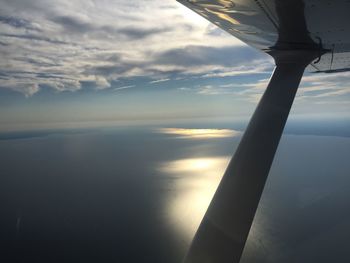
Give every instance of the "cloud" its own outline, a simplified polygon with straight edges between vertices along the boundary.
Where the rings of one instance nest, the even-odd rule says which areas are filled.
[[[232,84],[207,84],[197,85],[191,88],[187,87],[183,87],[179,90],[186,92],[192,91],[202,95],[234,95],[237,99],[253,103],[257,103],[268,86],[269,81],[269,77],[272,73],[271,65],[262,63],[257,62],[247,66],[241,66],[234,68],[231,71],[216,73],[215,72],[200,76],[201,78],[222,77],[241,77],[246,74],[250,76],[256,75],[256,79],[251,77],[244,81],[233,81]],[[296,102],[305,102],[319,104],[326,104],[343,103],[349,105],[348,100],[350,96],[350,88],[348,84],[350,81],[350,72],[344,72],[340,73],[324,74],[305,73],[298,90]]]
[[[350,72],[341,72],[343,73],[321,74],[310,74],[303,77],[300,88],[298,92],[298,99],[303,100],[311,100],[309,99],[318,100],[322,100],[324,103],[326,99],[331,99],[337,96],[340,100],[345,95],[350,94],[350,88],[348,84],[350,80]]]
[[[146,38],[155,34],[163,33],[169,30],[169,28],[158,28],[154,27],[150,28],[129,26],[118,28],[120,27],[109,25],[101,25],[93,24],[93,22],[85,21],[75,17],[71,16],[58,16],[50,19],[52,21],[62,26],[64,32],[69,32],[77,34],[87,34],[91,36],[95,35],[99,36],[104,35],[111,35],[110,37],[122,36],[128,39],[133,40],[140,40]]]
[[[51,2],[40,0],[22,1],[14,0],[2,2],[0,13],[0,52],[2,56],[0,63],[0,73],[6,76],[6,81],[2,82],[2,87],[27,94],[33,94],[23,83],[30,83],[38,87],[35,91],[49,87],[57,91],[84,89],[83,83],[95,83],[97,89],[110,87],[112,83],[121,78],[132,78],[143,76],[152,79],[167,79],[172,74],[209,74],[213,68],[220,71],[242,60],[245,55],[248,60],[251,56],[242,43],[225,33],[220,34],[206,21],[172,0],[129,1],[125,0],[87,1],[78,0],[74,1],[62,0]],[[240,46],[239,55],[227,54],[234,51],[233,46]],[[10,17],[6,14],[17,14]]]
[[[195,45],[191,45],[181,48],[171,49],[159,54],[155,55],[154,61],[160,64],[167,65],[191,66],[214,65],[219,65],[227,67],[231,67],[251,60],[264,57],[264,55],[259,53],[249,48],[243,46],[221,47],[216,47]]]
[[[95,28],[93,25],[83,21],[81,21],[77,18],[72,16],[59,16],[49,19],[52,21],[60,25],[65,29],[63,30],[74,32],[72,33],[77,33],[82,34],[90,31],[94,31],[98,28]]]
[[[135,85],[128,85],[126,86],[125,86],[114,88],[114,91],[124,90],[125,89],[129,89],[135,87]]]
[[[121,34],[132,40],[138,40],[143,39],[150,36],[160,34],[168,31],[170,29],[166,28],[148,28],[150,29],[144,28],[126,27],[116,31]]]
[[[0,14],[0,23],[8,25],[15,28],[22,28],[30,30],[39,30],[38,28],[29,21],[25,19],[18,18],[10,16],[1,16]]]
[[[267,77],[273,69],[272,59],[266,55],[249,47],[173,0],[134,0],[103,1],[63,0],[55,1],[37,0],[23,1],[22,0],[2,1],[0,13],[0,52],[2,57],[0,64],[1,87],[25,94],[29,96],[48,88],[57,91],[75,91],[85,89],[85,83],[97,89],[118,89],[115,83],[122,78],[133,85],[133,79],[142,77],[152,84],[167,80],[172,81],[186,79],[202,81],[200,85],[178,84],[186,90],[192,90],[203,95],[232,94],[254,102],[259,98],[267,85]],[[305,76],[298,94],[298,100],[311,98],[321,100],[333,97],[341,97],[349,93],[348,83],[350,79],[349,73],[317,74]],[[255,76],[250,79],[241,80],[231,87],[210,83],[211,79],[237,78],[244,76]],[[12,17],[7,14],[17,14]]]
[[[164,82],[166,82],[170,80],[169,78],[164,78],[166,79],[160,79],[151,81],[148,83],[152,84]]]
[[[253,60],[248,64],[230,68],[225,68],[217,71],[213,70],[212,72],[202,75],[201,78],[220,78],[231,77],[240,76],[244,75],[271,74],[272,70],[273,70],[273,66],[272,62],[266,59],[256,59],[258,60]],[[240,63],[244,63],[243,61]]]
[[[34,82],[31,83],[31,82],[16,81],[16,82],[9,80],[1,80],[2,83],[0,87],[1,87],[13,90],[19,92],[23,93],[26,97],[29,97],[36,93],[40,90],[40,88],[38,84]]]
[[[48,42],[52,44],[70,44],[67,42],[58,40],[49,38],[47,37],[40,36],[33,34],[0,34],[0,37],[5,38],[17,38],[19,39],[30,40],[31,42],[36,41],[41,41]]]

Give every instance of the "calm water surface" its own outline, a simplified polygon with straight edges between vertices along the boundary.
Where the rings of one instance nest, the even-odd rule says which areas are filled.
[[[165,127],[167,129],[130,128],[32,133],[0,137],[0,198],[1,216],[0,221],[0,262],[181,262],[229,160],[239,141],[241,133],[231,129],[220,130],[198,129],[181,129]],[[348,262],[347,247],[350,234],[350,172],[350,138],[345,136],[295,135],[288,134],[283,137],[276,157],[241,262]]]

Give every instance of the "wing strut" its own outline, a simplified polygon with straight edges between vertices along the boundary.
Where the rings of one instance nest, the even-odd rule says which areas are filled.
[[[314,50],[277,50],[269,52],[276,61],[276,66],[266,90],[262,97],[234,155],[230,162],[224,175],[194,238],[189,251],[184,261],[186,263],[239,263],[259,202],[275,153],[305,68],[310,62],[319,56],[319,52]]]

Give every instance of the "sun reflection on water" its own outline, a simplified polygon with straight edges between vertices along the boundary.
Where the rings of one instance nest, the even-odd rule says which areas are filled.
[[[193,158],[177,160],[161,164],[160,169],[165,175],[174,178],[174,184],[172,185],[175,195],[169,196],[167,211],[170,222],[172,222],[177,230],[190,239],[192,238],[212,198],[221,178],[228,163],[230,157],[215,157]]]
[[[176,135],[180,138],[187,138],[196,139],[196,138],[200,139],[219,138],[232,137],[240,135],[240,132],[238,131],[227,129],[194,129],[174,128],[163,128],[158,130],[160,131],[158,132],[171,135]]]

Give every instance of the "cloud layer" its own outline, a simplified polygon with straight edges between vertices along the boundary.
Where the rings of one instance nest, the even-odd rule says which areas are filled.
[[[256,103],[268,83],[268,76],[273,68],[272,59],[258,51],[252,49],[173,0],[95,0],[56,1],[36,0],[0,0],[0,51],[1,55],[0,66],[0,88],[22,93],[28,97],[44,89],[60,92],[93,88],[97,90],[109,89],[116,91],[135,88],[138,84],[134,80],[140,77],[148,84],[155,85],[169,84],[181,80],[192,80],[175,85],[179,90],[192,92],[202,95],[215,95],[232,94],[241,99]],[[336,74],[315,74],[304,77],[298,96],[300,101],[312,98],[318,103],[340,103],[349,104],[350,90],[347,84],[350,80],[350,74],[346,73]],[[231,78],[232,82],[214,82],[209,80]]]
[[[130,78],[138,76],[145,76],[155,80],[168,78],[171,74],[207,74],[212,69],[222,71],[237,64],[245,54],[250,57],[242,43],[211,25],[202,18],[183,7],[175,1],[146,0],[138,1],[119,0],[89,1],[72,1],[64,0],[47,2],[43,0],[19,1],[8,1],[2,0],[0,12],[0,50],[2,58],[0,64],[1,87],[21,92],[29,96],[44,88],[51,88],[58,91],[82,89],[84,83],[94,84],[97,89],[110,88],[112,82],[116,82],[121,78]],[[243,55],[235,59],[232,54],[240,54],[242,50]]]

